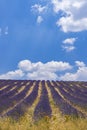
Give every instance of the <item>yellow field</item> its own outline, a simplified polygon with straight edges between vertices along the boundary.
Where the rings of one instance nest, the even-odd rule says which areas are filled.
[[[87,130],[87,119],[75,119],[67,117],[60,118],[58,117],[53,117],[50,119],[46,117],[46,118],[41,120],[37,122],[34,122],[31,117],[30,117],[27,115],[26,115],[23,117],[17,122],[9,118],[0,119],[0,130]]]

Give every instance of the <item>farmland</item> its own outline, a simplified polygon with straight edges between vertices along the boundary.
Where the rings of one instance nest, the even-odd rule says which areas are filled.
[[[33,80],[0,80],[0,130],[13,130],[15,129],[20,130],[24,129],[25,130],[33,130],[42,129],[52,130],[56,129],[61,130],[75,130],[73,129],[80,130],[86,130],[87,128],[86,121],[87,123],[87,82],[73,81],[44,81],[37,80],[39,81]]]

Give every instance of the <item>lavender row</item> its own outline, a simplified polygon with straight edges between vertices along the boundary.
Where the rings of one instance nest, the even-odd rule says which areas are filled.
[[[70,87],[74,89],[74,91],[77,90],[82,93],[86,92],[87,95],[87,87],[85,87],[85,82],[80,82],[82,83],[75,82],[71,83],[69,82],[65,82],[65,84],[69,85],[67,86],[73,85]]]
[[[51,117],[52,110],[51,109],[48,97],[48,93],[46,88],[45,85],[45,81],[40,82],[42,83],[42,89],[40,99],[38,103],[35,108],[34,113],[34,120],[40,120],[38,119],[42,118],[46,116]]]
[[[68,82],[63,82],[61,83],[60,81],[58,86],[58,83],[57,85],[58,81],[57,83],[55,82],[53,82],[53,83],[56,88],[60,87],[60,88],[65,91],[66,94],[69,95],[67,94],[71,95],[71,97],[76,99],[77,102],[77,99],[79,103],[80,101],[84,104],[85,102],[87,105],[87,97],[83,92],[79,91],[77,87],[73,86],[71,88],[71,86],[66,83]],[[73,88],[75,90],[70,89]],[[65,88],[67,91],[64,90]]]
[[[59,90],[66,100],[68,100],[75,105],[77,105],[84,108],[85,107],[86,109],[87,105],[87,101],[85,101],[70,95],[70,94],[65,92],[60,86],[58,86],[58,90]]]
[[[73,86],[70,88],[74,88],[72,89],[77,90],[82,93],[86,92],[87,95],[87,88],[83,85],[86,83],[79,84],[75,82],[74,81],[71,85]],[[66,83],[64,84],[67,84],[69,87],[70,83],[68,82]]]
[[[68,86],[63,86],[67,89],[68,87],[68,89],[73,88],[74,90],[70,93],[69,91],[69,94],[71,94],[79,100],[83,101],[84,103],[84,100],[87,104],[87,95],[83,94],[85,93],[81,91],[81,87],[80,90],[77,86],[73,85],[72,87],[67,85]]]
[[[4,99],[6,98],[10,99],[9,98],[16,96],[14,95],[17,94],[19,89],[23,87],[23,85],[22,86],[19,82],[19,84],[17,84],[15,88],[10,91],[8,91],[3,94],[2,94],[0,98]],[[26,86],[26,84],[24,84],[25,88]],[[13,85],[12,87],[14,87]]]
[[[15,119],[15,118],[18,119],[26,113],[29,107],[33,104],[36,99],[38,95],[39,82],[37,82],[34,87],[32,91],[28,97],[26,98],[19,104],[11,110],[5,114],[8,116],[10,116]]]
[[[4,80],[4,81],[0,83],[0,89],[1,89],[5,86],[10,85],[8,84],[12,82],[9,80]]]
[[[76,89],[85,96],[87,97],[87,88],[83,88],[85,87],[83,86],[78,87],[77,84],[72,86],[76,91]]]
[[[11,89],[16,86],[19,87],[25,85],[25,81],[22,85],[21,83],[23,82],[17,81],[15,84],[15,81],[11,80],[13,81],[10,80],[9,82],[9,80],[5,83],[8,83],[6,85],[8,85],[8,86],[1,90],[0,91],[0,95],[6,94],[6,93],[10,91],[10,89]],[[5,84],[2,85],[4,85],[3,88],[5,86]]]
[[[10,83],[9,84],[7,87],[0,91],[0,96],[1,98],[4,94],[5,95],[10,92],[10,90],[16,86],[16,88],[18,88],[22,85],[19,83],[16,84]]]
[[[77,99],[81,99],[83,101],[87,101],[87,96],[82,92],[75,86],[70,87],[72,86],[65,84],[62,85],[60,82],[61,86],[63,86],[63,89],[68,91],[66,92],[73,96],[77,98]],[[74,90],[71,89],[74,88]]]
[[[19,93],[15,96],[11,98],[6,98],[6,96],[2,98],[4,99],[0,99],[0,114],[5,110],[9,108],[10,107],[11,107],[16,103],[17,103],[25,97],[27,92],[31,89],[30,88],[33,84],[33,82],[30,82],[30,84],[26,86],[24,90],[23,91]],[[7,96],[10,97],[10,94]]]
[[[34,102],[38,95],[39,82],[36,82],[35,86],[34,86],[33,90],[30,94],[24,101],[24,103],[28,105],[29,106],[31,106]]]
[[[4,94],[9,91],[10,91],[10,90],[12,87],[13,86],[14,88],[13,84],[11,85],[5,86],[7,87],[2,90],[0,90],[0,96]]]
[[[68,103],[61,97],[55,89],[54,86],[51,85],[50,82],[47,82],[49,89],[50,87],[52,97],[55,104],[59,109],[63,115],[72,115],[78,117],[79,115],[82,116],[84,115],[78,111]]]
[[[11,84],[1,92],[1,95],[0,98],[4,98],[5,97],[9,98],[10,97],[16,94],[18,91],[22,86],[26,86],[26,83],[21,84],[20,82],[17,83],[15,85]],[[14,89],[12,89],[13,87]],[[16,86],[16,87],[15,86]],[[14,87],[15,87],[15,88]],[[11,89],[12,89],[12,90]]]

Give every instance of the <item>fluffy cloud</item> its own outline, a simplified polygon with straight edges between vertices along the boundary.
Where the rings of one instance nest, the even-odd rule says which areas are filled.
[[[48,7],[47,8],[47,4],[46,6],[42,6],[41,4],[36,4],[32,6],[31,7],[31,11],[36,12],[38,15],[37,19],[37,23],[40,24],[43,20],[42,14],[46,12]]]
[[[40,24],[43,20],[42,16],[38,16],[37,19],[37,23]]]
[[[61,72],[72,69],[72,67],[69,63],[60,61],[61,62],[55,61],[53,61],[45,63],[40,62],[32,63],[31,61],[27,60],[22,60],[24,61],[20,61],[18,64],[18,68],[20,69],[14,71],[10,71],[5,74],[0,75],[0,79],[41,79],[41,80],[43,79],[48,80],[46,79],[53,80],[57,80],[58,78],[57,72]]]
[[[76,38],[68,38],[63,41],[64,44],[68,44],[73,45],[76,40]]]
[[[75,81],[83,81],[81,80],[86,81],[87,79],[87,66],[84,62],[80,61],[75,61],[75,65],[73,66],[71,66],[68,62],[56,61],[52,61],[45,63],[39,62],[33,63],[29,60],[23,60],[18,63],[18,69],[14,71],[10,71],[4,74],[0,75],[0,79],[23,79],[40,80],[61,80],[70,81],[68,80]],[[74,69],[74,66],[76,68],[77,66],[77,68],[76,72],[73,73],[69,72],[73,69],[72,68]]]
[[[79,67],[79,68],[76,73],[67,73],[64,75],[60,76],[60,80],[65,80],[70,81],[68,80],[75,81],[87,81],[87,67]]]
[[[60,76],[60,80],[65,80],[70,81],[68,80],[75,81],[87,81],[87,67],[84,62],[80,61],[77,61],[75,62],[77,67],[78,67],[77,71],[74,73],[70,73],[66,72],[64,75]]]
[[[69,32],[79,32],[85,30],[87,30],[87,0],[79,0],[81,1],[77,0],[49,0],[47,3],[47,5],[43,6],[40,4],[36,4],[31,7],[31,10],[34,12],[38,13],[40,15],[43,13],[48,12],[46,11],[50,8],[53,8],[54,13],[59,14],[60,16],[56,23],[58,27],[60,27],[62,31],[66,33]]]
[[[74,50],[75,48],[75,46],[72,46],[62,45],[62,49],[66,51],[66,52],[70,52]]]
[[[64,51],[65,50],[66,52],[70,52],[74,50],[75,48],[74,44],[77,38],[68,38],[64,40],[63,43],[62,47]]]
[[[0,75],[0,79],[19,79],[23,77],[24,75],[24,73],[20,70],[16,70],[14,71],[10,71],[5,74]]]
[[[81,67],[86,67],[85,63],[81,61],[76,61],[75,64],[76,62],[76,66]]]
[[[57,22],[57,25],[61,27],[61,29],[65,32],[77,32],[85,30],[87,30],[87,1],[85,0],[80,1],[76,0],[65,0],[67,1],[63,0],[59,1],[61,0],[51,0],[51,2],[53,6],[54,11],[55,13],[59,13],[60,10],[62,13],[62,15]]]
[[[18,68],[23,71],[25,72],[30,71],[32,70],[32,66],[33,66],[31,62],[32,61],[26,60],[22,60],[24,61],[20,61],[18,64]]]
[[[42,13],[46,11],[47,10],[47,6],[43,6],[39,4],[36,4],[32,6],[31,9],[33,11],[38,13]]]
[[[24,61],[20,61],[18,65],[19,69],[23,70],[24,71],[30,71],[28,72],[33,71],[38,71],[36,70],[43,71],[47,71],[51,72],[62,71],[69,69],[73,68],[72,67],[69,63],[60,61],[52,61],[45,63],[40,62],[34,63],[30,62],[32,61],[26,60],[22,60]]]
[[[33,79],[38,80],[39,79],[40,80],[44,80],[42,79],[47,80],[56,80],[58,77],[56,73],[47,71],[38,71],[40,70],[30,73],[27,74],[27,78],[29,79]]]
[[[57,25],[61,27],[61,29],[65,32],[79,32],[85,30],[87,30],[87,18],[80,19],[76,20],[71,16],[66,16],[68,17],[63,17],[59,19],[61,20],[58,20]],[[83,25],[83,23],[84,23],[84,24]]]

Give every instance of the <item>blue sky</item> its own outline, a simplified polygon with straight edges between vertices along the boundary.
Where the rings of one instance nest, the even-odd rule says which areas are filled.
[[[26,0],[14,0],[16,1],[8,0],[0,0],[0,60],[0,79],[43,79],[48,80],[46,79],[53,80],[87,80],[87,43],[86,45],[87,37],[87,1],[85,0],[81,1],[77,0],[32,0],[34,1]]]

